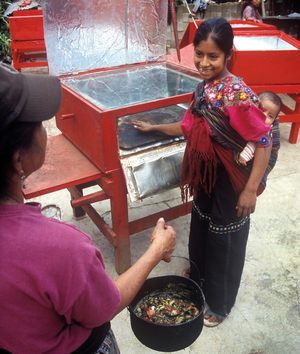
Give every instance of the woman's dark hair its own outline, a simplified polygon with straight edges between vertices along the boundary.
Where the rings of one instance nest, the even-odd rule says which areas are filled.
[[[207,41],[209,37],[215,42],[219,49],[225,53],[225,57],[229,56],[233,47],[233,41],[234,37],[232,27],[224,18],[220,17],[216,17],[205,21],[199,26],[197,30],[193,42],[195,48],[203,40]]]
[[[35,133],[41,123],[39,122],[14,122],[7,127],[5,131],[1,134],[0,139],[0,164],[1,168],[0,177],[0,198],[4,197],[6,193],[10,183],[10,179],[13,173],[13,169],[12,158],[15,153],[20,150],[28,151],[34,143],[35,139]]]

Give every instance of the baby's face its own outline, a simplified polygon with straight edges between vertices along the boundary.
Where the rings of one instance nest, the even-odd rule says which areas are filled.
[[[266,119],[265,123],[268,125],[274,124],[273,123],[274,121],[278,115],[278,106],[269,100],[267,99],[262,99],[261,101],[265,109],[264,112]]]

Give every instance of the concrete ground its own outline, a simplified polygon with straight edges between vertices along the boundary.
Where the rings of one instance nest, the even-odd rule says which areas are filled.
[[[203,331],[197,340],[189,347],[176,353],[185,353],[202,354],[213,353],[236,354],[300,354],[300,203],[297,193],[300,188],[299,142],[293,145],[288,142],[291,124],[280,124],[281,136],[281,147],[277,164],[269,177],[266,191],[258,199],[256,211],[251,217],[251,227],[247,249],[246,261],[241,284],[235,305],[227,319],[220,325],[214,328],[203,327]],[[92,237],[94,243],[101,251],[104,257],[107,271],[113,279],[117,276],[114,265],[114,249],[89,218],[85,216],[78,219],[73,217],[68,190],[63,190],[34,199],[44,206],[55,203],[59,205],[63,212],[63,221],[74,224]],[[146,347],[137,340],[131,329],[129,311],[126,309],[111,321],[122,354],[148,354],[156,352]],[[135,203],[129,203],[129,219],[133,220],[181,202],[179,190],[175,189]],[[174,254],[188,258],[187,248],[190,216],[188,215],[169,222],[177,232],[177,246]],[[152,229],[131,236],[132,264],[136,261],[148,247]],[[189,264],[186,260],[174,258],[170,264],[162,262],[152,271],[151,276],[171,274],[181,275],[182,270]],[[110,213],[109,202],[94,203],[95,208],[110,225]],[[45,123],[49,136],[59,133],[55,126],[55,119]],[[281,95],[285,102],[293,105],[285,95]]]

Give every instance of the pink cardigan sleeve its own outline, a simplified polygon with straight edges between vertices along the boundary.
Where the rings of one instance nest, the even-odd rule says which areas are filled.
[[[243,14],[243,20],[246,20],[250,17],[252,17],[252,11],[251,6],[247,6],[244,11]]]

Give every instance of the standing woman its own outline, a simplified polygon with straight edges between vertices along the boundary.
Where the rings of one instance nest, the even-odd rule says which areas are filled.
[[[227,70],[227,63],[233,53],[233,33],[230,24],[222,18],[215,18],[204,22],[199,26],[194,39],[194,62],[202,80],[194,93],[188,110],[181,126],[188,139],[181,172],[183,193],[188,191],[194,196],[189,243],[189,257],[197,265],[204,280],[203,289],[207,303],[210,308],[204,315],[204,325],[214,326],[220,323],[229,313],[235,302],[243,270],[250,220],[249,215],[254,212],[257,196],[263,191],[265,184],[262,179],[268,163],[272,144],[270,133],[270,126],[266,125],[262,105],[257,97],[241,78],[236,77]],[[244,143],[248,139],[257,146],[252,169],[248,170],[236,163],[233,157],[235,152],[239,152]],[[198,277],[198,273],[192,264],[190,276],[195,281]]]
[[[259,99],[243,81],[228,71],[227,64],[233,53],[233,33],[231,25],[224,18],[214,18],[203,22],[197,30],[194,40],[194,63],[202,80],[193,94],[188,109],[182,122],[155,126],[139,121],[133,122],[135,128],[145,132],[155,130],[171,135],[184,135],[187,141],[181,174],[181,187],[184,198],[189,193],[194,196],[189,239],[189,255],[191,262],[190,278],[199,282],[199,276],[193,262],[198,266],[203,283],[203,291],[209,308],[204,315],[204,325],[211,327],[219,324],[230,312],[235,302],[243,270],[250,219],[249,215],[255,211],[256,197],[264,191],[266,175],[264,176],[272,148],[271,127],[266,125],[262,105]],[[257,147],[252,165],[248,167],[238,165],[235,161],[234,154],[242,151],[244,144],[248,140],[253,142]]]
[[[261,0],[247,0],[246,4],[244,5],[244,9],[242,14],[242,18],[243,20],[252,21],[256,23],[262,23],[261,8]]]

